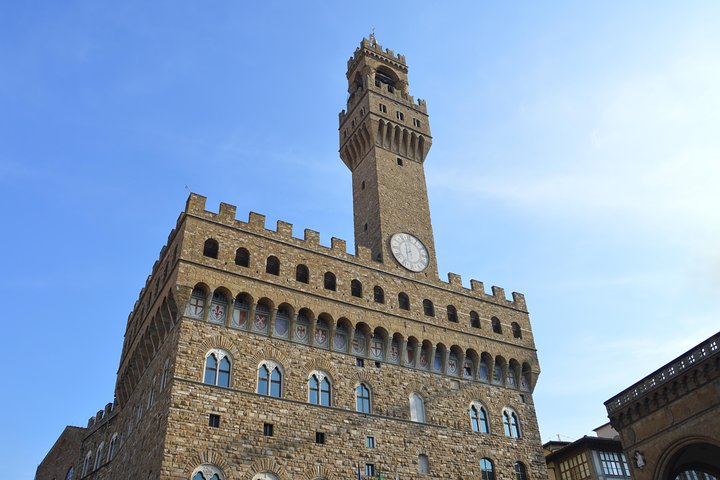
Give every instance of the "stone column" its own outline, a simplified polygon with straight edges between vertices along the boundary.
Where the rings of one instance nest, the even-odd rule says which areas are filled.
[[[269,314],[268,329],[268,336],[271,337],[274,335],[274,326],[276,318],[277,312],[277,308],[272,308]]]

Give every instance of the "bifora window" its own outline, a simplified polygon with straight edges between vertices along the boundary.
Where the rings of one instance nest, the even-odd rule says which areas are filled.
[[[313,373],[310,377],[308,382],[309,390],[309,403],[324,406],[330,406],[331,402],[331,386],[327,377],[318,373]]]
[[[481,433],[489,433],[489,426],[487,414],[485,408],[482,406],[473,404],[470,408],[470,416],[472,428],[474,432]]]
[[[516,476],[516,480],[527,480],[527,473],[525,465],[521,462],[517,461],[514,465],[514,468]]]
[[[191,479],[194,480],[224,480],[224,477],[221,472],[216,466],[209,464],[204,464],[196,468]]]
[[[370,413],[371,406],[370,401],[370,392],[367,386],[361,383],[356,388],[356,411],[363,413]]]
[[[209,352],[205,360],[205,364],[204,383],[210,385],[214,385],[227,388],[230,386],[230,375],[231,363],[228,354],[221,350],[214,350]]]
[[[561,480],[577,480],[589,478],[590,474],[590,468],[584,451],[578,455],[560,463]]]
[[[520,432],[518,418],[514,411],[504,410],[503,413],[503,423],[505,435],[512,438],[520,438]]]
[[[260,365],[258,369],[258,394],[280,398],[282,394],[282,376],[279,367],[269,362],[267,362]]]

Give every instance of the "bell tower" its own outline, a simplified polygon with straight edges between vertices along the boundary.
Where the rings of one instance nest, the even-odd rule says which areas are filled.
[[[404,56],[382,48],[372,34],[369,40],[364,38],[347,63],[348,94],[347,107],[339,114],[339,132],[340,156],[352,173],[355,243],[370,248],[374,259],[420,276],[438,278],[434,243],[423,164],[432,143],[426,105],[423,100],[416,100],[408,93],[408,68]]]

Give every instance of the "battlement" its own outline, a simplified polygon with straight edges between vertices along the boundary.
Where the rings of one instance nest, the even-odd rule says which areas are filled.
[[[427,108],[426,101],[422,99],[416,99],[412,96],[396,88],[391,88],[385,84],[377,84],[368,76],[363,79],[364,88],[394,99],[397,102],[407,107],[420,112],[427,116]],[[353,110],[364,96],[353,93],[348,97],[346,110],[342,110],[339,115],[341,125],[345,120],[347,113]]]
[[[248,221],[244,222],[235,218],[236,206],[220,203],[218,213],[206,210],[206,197],[191,192],[187,200],[184,213],[245,231],[251,232],[302,248],[310,249],[322,254],[330,255],[338,259],[375,269],[382,269],[387,270],[383,263],[377,261],[372,258],[370,249],[362,246],[356,246],[355,254],[347,253],[347,241],[332,236],[330,248],[320,244],[320,233],[306,228],[302,239],[293,236],[293,224],[278,220],[275,230],[266,229],[266,216],[253,212],[249,212]],[[524,295],[516,292],[512,292],[512,299],[508,299],[503,288],[492,286],[490,294],[486,292],[483,282],[474,279],[470,280],[470,288],[463,287],[461,275],[453,273],[448,273],[448,282],[437,279],[428,279],[422,281],[443,289],[453,291],[497,304],[506,306],[523,311],[527,311]],[[182,220],[181,216],[178,222]]]
[[[407,66],[405,56],[400,54],[395,54],[395,52],[390,49],[383,49],[382,45],[378,44],[373,34],[371,34],[369,39],[363,37],[359,46],[355,51],[352,57],[349,58],[348,63],[348,71],[352,70],[352,67],[360,58],[364,50],[371,55],[379,57],[394,64],[394,65],[403,69],[403,70],[407,70]]]
[[[108,420],[110,414],[114,411],[115,407],[114,403],[109,403],[105,405],[104,409],[100,410],[93,416],[88,419],[87,428],[89,429],[93,429],[100,426],[100,425]]]

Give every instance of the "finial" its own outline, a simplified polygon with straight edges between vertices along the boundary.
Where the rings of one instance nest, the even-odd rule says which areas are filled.
[[[370,40],[373,46],[377,46],[377,42],[375,36],[375,28],[374,25],[371,29]]]

